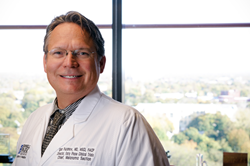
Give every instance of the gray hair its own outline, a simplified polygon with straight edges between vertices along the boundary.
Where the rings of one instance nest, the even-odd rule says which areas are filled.
[[[98,59],[99,59],[103,56],[104,56],[105,51],[104,46],[104,40],[97,26],[90,20],[78,12],[72,11],[70,11],[64,15],[59,16],[53,19],[51,23],[47,26],[46,33],[44,40],[44,43],[43,50],[47,56],[48,50],[48,39],[51,34],[51,33],[55,28],[57,26],[62,23],[74,23],[78,25],[83,29],[81,30],[86,30],[89,34],[93,41],[95,46],[96,51],[97,49]]]

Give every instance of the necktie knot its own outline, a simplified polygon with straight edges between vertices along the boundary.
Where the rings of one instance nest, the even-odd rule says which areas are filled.
[[[58,111],[56,111],[52,124],[52,125],[59,126],[64,118],[65,118],[65,114],[63,114]]]

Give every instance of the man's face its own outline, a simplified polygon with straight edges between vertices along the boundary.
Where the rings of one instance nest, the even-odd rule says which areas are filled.
[[[96,48],[95,50],[94,44],[88,33],[86,31],[82,31],[81,27],[79,25],[72,23],[62,23],[55,28],[52,32],[48,40],[48,51],[58,48],[68,50],[68,55],[64,58],[57,58],[48,53],[46,58],[44,54],[44,70],[47,74],[47,77],[51,85],[55,90],[57,94],[57,97],[66,97],[70,95],[80,98],[86,95],[94,89],[97,83],[99,78],[99,74],[103,72],[105,65],[105,56],[99,61],[97,57]],[[81,49],[87,49],[91,52],[94,52],[84,59],[76,58],[70,51]]]

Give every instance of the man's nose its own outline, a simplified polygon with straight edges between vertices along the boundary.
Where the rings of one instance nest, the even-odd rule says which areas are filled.
[[[77,57],[75,56],[70,52],[69,51],[64,60],[64,65],[65,67],[74,68],[78,67],[79,65],[77,61]]]

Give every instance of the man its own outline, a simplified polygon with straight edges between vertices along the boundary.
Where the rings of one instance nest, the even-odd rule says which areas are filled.
[[[51,85],[55,90],[57,96],[54,102],[38,109],[31,114],[23,128],[23,130],[17,144],[17,155],[13,164],[15,166],[24,166],[81,165],[104,166],[168,166],[169,164],[163,148],[155,134],[144,118],[138,111],[133,108],[120,103],[108,97],[99,91],[97,84],[99,78],[99,74],[104,71],[106,59],[104,55],[104,41],[98,29],[94,23],[77,12],[68,12],[67,14],[55,18],[47,28],[46,35],[44,41],[44,70]]]

